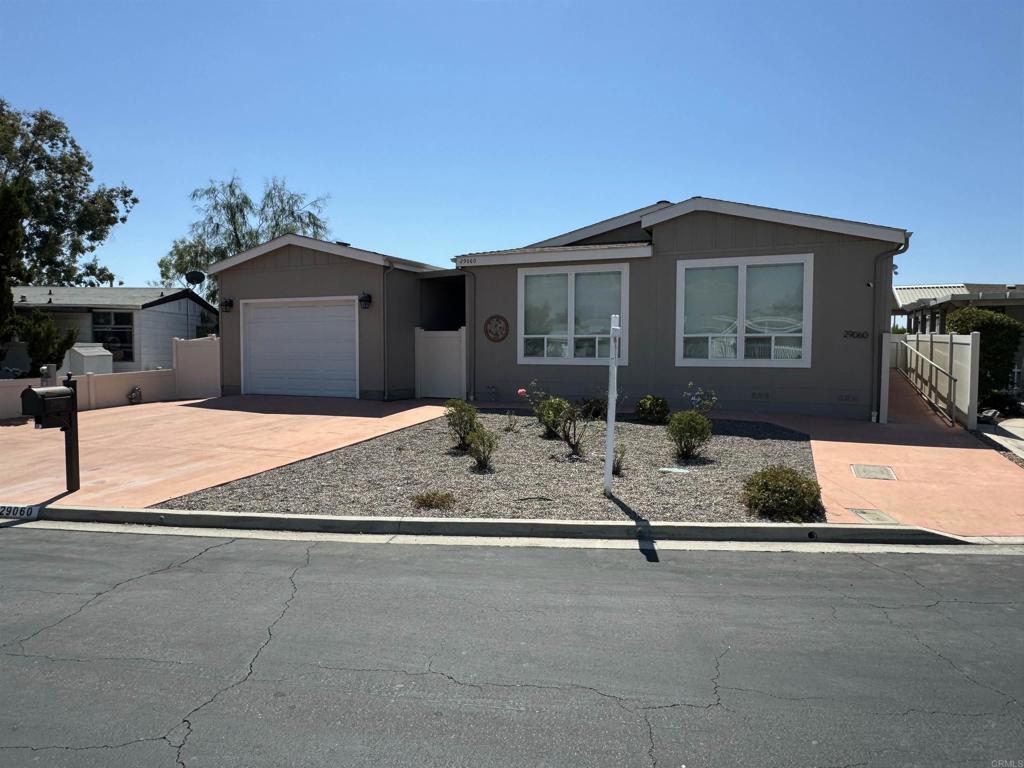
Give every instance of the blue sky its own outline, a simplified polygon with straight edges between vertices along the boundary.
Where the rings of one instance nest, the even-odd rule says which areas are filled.
[[[970,2],[595,2],[584,0],[436,0],[417,2],[140,2],[1,0],[0,95],[19,109],[48,108],[65,119],[94,160],[97,180],[131,185],[142,202],[97,254],[129,285],[156,278],[156,261],[194,219],[188,192],[210,179],[238,173],[253,190],[274,174],[311,195],[328,194],[332,237],[375,250],[444,265],[456,253],[521,245],[665,198],[676,200],[699,194],[913,229],[911,252],[899,259],[899,282],[1024,280],[1024,2],[1009,0]]]

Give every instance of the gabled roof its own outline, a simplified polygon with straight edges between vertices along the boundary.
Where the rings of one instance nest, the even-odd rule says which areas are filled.
[[[486,266],[491,265],[581,261],[593,261],[638,258],[649,258],[652,254],[652,247],[650,242],[637,242],[639,243],[600,244],[573,246],[530,246],[512,249],[464,254],[453,258],[457,266]]]
[[[527,246],[532,247],[562,246],[577,242],[580,240],[598,235],[632,224],[640,222],[644,215],[672,206],[672,202],[666,201],[659,202],[600,221]]]
[[[15,307],[50,309],[113,309],[138,310],[181,299],[190,299],[210,312],[218,311],[191,290],[157,287],[76,287],[54,286],[13,286],[11,290]]]
[[[398,268],[414,272],[424,272],[439,269],[439,267],[353,247],[347,244],[326,241],[295,234],[285,234],[262,244],[215,263],[207,269],[208,274],[215,274],[288,245],[294,245],[356,260],[383,266],[393,265]]]
[[[822,216],[702,197],[692,197],[682,202],[647,213],[641,219],[642,227],[649,228],[663,222],[698,211],[710,212],[844,234],[903,245],[908,241],[910,232],[902,229]]]

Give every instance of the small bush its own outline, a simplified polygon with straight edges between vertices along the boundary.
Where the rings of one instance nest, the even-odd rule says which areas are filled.
[[[815,480],[794,469],[779,465],[772,465],[755,473],[744,482],[741,499],[751,513],[760,517],[782,522],[814,522],[822,519],[820,488]]]
[[[544,439],[556,439],[560,437],[563,414],[570,405],[564,398],[552,397],[539,402],[535,410],[539,422],[544,428]]]
[[[622,475],[625,465],[626,446],[617,443],[614,448],[612,468],[613,475],[618,476]]]
[[[648,394],[639,400],[636,405],[634,413],[636,420],[646,423],[653,424],[664,424],[668,419],[670,411],[668,401],[664,398]]]
[[[581,408],[575,405],[568,405],[562,412],[562,416],[559,431],[560,436],[570,450],[570,456],[583,457],[583,441],[589,425],[589,420],[585,418]]]
[[[483,425],[478,425],[468,436],[469,455],[475,460],[476,469],[480,471],[489,471],[493,469],[492,458],[498,442],[496,434],[488,430]]]
[[[413,494],[411,498],[415,509],[445,510],[450,510],[455,506],[456,498],[452,493],[446,491],[428,490]]]
[[[508,433],[518,433],[520,430],[519,417],[514,411],[507,411],[505,415],[506,419],[502,430]]]
[[[577,401],[577,405],[586,420],[603,420],[607,419],[608,411],[608,399],[607,394],[604,395],[581,399]]]
[[[979,388],[982,399],[993,392],[1009,387],[1017,350],[1024,332],[1024,324],[1006,314],[969,306],[952,311],[947,318],[947,328],[950,333],[967,334],[976,331],[980,332]]]
[[[711,438],[712,428],[710,419],[702,413],[695,410],[673,413],[670,419],[667,428],[669,438],[675,447],[677,458],[686,460],[696,457]]]
[[[692,409],[706,416],[713,410],[718,401],[717,395],[714,390],[709,390],[705,391],[702,387],[694,387],[694,382],[688,382],[688,388],[683,394],[683,398],[689,402]]]
[[[446,423],[450,432],[457,442],[457,446],[461,451],[469,448],[468,438],[470,434],[477,426],[477,411],[474,406],[463,400],[452,399],[444,403]]]
[[[526,388],[521,388],[516,392],[520,397],[524,397],[528,401],[539,424],[543,425],[543,421],[541,417],[541,405],[549,398],[544,390],[540,388],[536,379],[532,379]]]

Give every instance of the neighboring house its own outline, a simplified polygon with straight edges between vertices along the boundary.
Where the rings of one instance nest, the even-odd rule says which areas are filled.
[[[621,315],[620,390],[629,401],[651,392],[679,403],[689,383],[717,390],[722,406],[875,418],[885,378],[880,371],[881,334],[888,330],[893,256],[907,249],[910,233],[902,229],[697,197],[675,204],[663,201],[524,247],[455,257],[457,270],[445,270],[340,244],[287,235],[213,265],[209,271],[220,280],[223,388],[225,393],[315,394],[395,398],[413,395],[418,371],[433,364],[427,356],[415,359],[415,328],[448,333],[466,326],[465,389],[447,395],[510,403],[518,389],[536,378],[546,390],[571,398],[599,394],[605,386],[610,314]]]
[[[113,372],[145,370],[172,367],[171,339],[204,337],[216,329],[217,310],[191,290],[159,288],[14,286],[12,290],[15,312],[33,309],[47,312],[60,330],[76,330],[76,343],[98,343],[111,352]],[[18,342],[9,347],[4,367],[28,368],[28,359]]]
[[[1002,313],[1024,322],[1024,287],[1013,284],[969,283],[948,283],[950,284],[893,286],[894,314],[906,315],[908,333],[948,333],[946,323],[948,314],[956,309],[967,306],[974,306]],[[1024,367],[1024,340],[1018,350],[1016,365],[1018,386],[1020,383],[1020,372]]]

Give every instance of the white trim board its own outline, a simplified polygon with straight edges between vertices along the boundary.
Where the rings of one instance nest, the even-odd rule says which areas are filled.
[[[286,234],[215,263],[206,269],[208,274],[215,274],[288,245],[293,245],[382,266],[392,265],[396,268],[414,272],[427,272],[442,269],[434,266],[388,256],[374,252],[295,234]]]
[[[813,253],[729,258],[677,259],[676,280],[675,361],[676,367],[803,368],[810,368],[812,359],[813,279]],[[804,265],[803,286],[802,347],[802,357],[798,359],[744,359],[744,336],[787,335],[782,333],[776,334],[744,333],[746,301],[746,271],[744,267],[777,264],[798,264]],[[739,266],[737,293],[737,358],[683,358],[683,347],[685,307],[685,272],[686,268],[725,267]],[[714,336],[719,334],[689,334]],[[727,337],[733,334],[720,334]]]
[[[526,275],[568,274],[569,312],[567,323],[573,323],[572,311],[573,307],[575,282],[573,277],[576,273],[617,271],[621,272],[620,297],[620,322],[621,332],[619,366],[628,366],[629,336],[629,263],[568,266],[532,267],[518,269],[516,298],[517,308],[516,341],[517,363],[521,365],[558,365],[579,366],[608,365],[608,359],[599,357],[591,358],[578,358],[572,357],[556,358],[525,357],[523,349],[523,342],[525,327],[524,280]],[[567,339],[575,334],[567,333]]]
[[[243,299],[239,301],[239,377],[240,391],[242,395],[249,394],[246,390],[245,343],[245,320],[244,309],[246,304],[257,304],[278,303],[282,304],[295,303],[326,302],[352,301],[354,305],[355,337],[355,399],[361,399],[361,394],[359,335],[359,316],[360,312],[359,299],[358,295],[337,295],[333,296],[288,298]]]
[[[583,261],[647,258],[652,257],[652,246],[648,244],[625,244],[627,245],[581,246],[558,248],[528,248],[463,255],[453,258],[458,267],[541,263],[557,263]]]
[[[604,220],[531,244],[526,247],[547,247],[568,245],[574,242],[608,232],[631,224],[640,222],[644,215],[672,206],[672,202],[660,201],[657,203],[647,206]]]
[[[900,244],[905,244],[908,239],[908,231],[901,229],[827,217],[701,197],[695,197],[644,215],[640,224],[646,229],[666,221],[698,211],[710,212],[812,229],[827,231]]]

